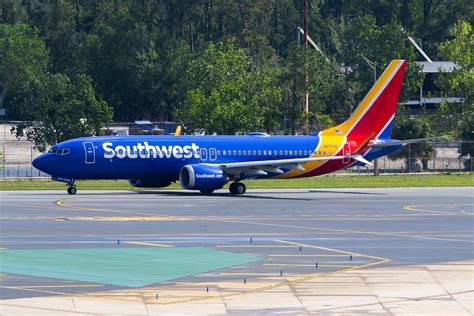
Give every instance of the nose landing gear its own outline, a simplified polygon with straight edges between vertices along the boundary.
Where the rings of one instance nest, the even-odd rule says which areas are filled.
[[[68,188],[67,189],[67,193],[71,195],[75,195],[77,193],[77,189],[75,185],[75,183],[73,180],[72,182],[68,182],[67,184]]]
[[[67,188],[67,190],[68,194],[73,195],[77,193],[77,190],[75,186],[71,186]]]
[[[245,184],[244,184],[240,182],[234,182],[229,186],[229,190],[231,194],[238,195],[244,194],[246,192],[246,188]]]

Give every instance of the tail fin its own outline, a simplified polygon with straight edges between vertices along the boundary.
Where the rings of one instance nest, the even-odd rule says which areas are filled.
[[[393,60],[386,69],[361,102],[349,119],[337,126],[324,131],[322,135],[344,135],[348,138],[352,138],[365,139],[369,140],[378,137],[383,137],[388,138],[396,108],[401,87],[405,71],[406,64],[406,60]]]

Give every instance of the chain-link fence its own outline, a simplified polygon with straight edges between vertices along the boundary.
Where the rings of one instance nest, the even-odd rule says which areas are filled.
[[[434,148],[433,155],[419,158],[398,158],[396,159],[392,156],[383,157],[378,159],[378,169],[380,174],[389,173],[409,173],[432,172],[472,172],[474,162],[472,158],[460,157],[458,149],[452,147],[444,143],[437,143]],[[29,141],[8,141],[2,143],[0,156],[1,162],[0,169],[1,167],[0,178],[7,178],[42,177],[48,177],[48,175],[43,173],[32,166],[31,161],[40,154]],[[350,168],[345,171],[353,174],[374,173],[374,166],[366,166],[364,167],[354,167]]]
[[[374,168],[378,168],[379,173],[411,173],[434,172],[472,172],[474,168],[473,164],[474,162],[473,158],[469,156],[461,157],[462,148],[466,148],[474,145],[474,142],[460,141],[439,141],[437,142],[431,142],[432,150],[430,154],[425,154],[420,157],[416,156],[416,147],[421,145],[420,143],[416,144],[408,144],[405,151],[407,153],[402,157],[397,153],[380,158],[373,166],[359,167],[353,167],[348,170],[353,173],[370,173],[374,172]]]
[[[473,142],[453,141],[447,142],[431,142],[433,149],[431,153],[422,157],[416,157],[410,156],[410,152],[416,152],[416,144],[407,145],[409,149],[413,148],[413,151],[408,150],[407,157],[390,156],[379,158],[377,163],[380,174],[389,173],[407,173],[430,172],[473,172],[473,159],[469,157],[460,157],[461,149],[465,146],[473,145]],[[34,168],[31,163],[34,158],[41,154],[38,150],[36,150],[31,142],[25,141],[17,141],[10,133],[8,128],[0,127],[0,178],[48,177],[49,176]],[[373,166],[367,166],[365,167],[353,167],[343,171],[355,174],[371,173],[375,171]]]

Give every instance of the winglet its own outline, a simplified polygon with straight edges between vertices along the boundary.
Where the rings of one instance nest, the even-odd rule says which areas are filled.
[[[176,129],[174,133],[174,136],[180,136],[182,131],[181,125],[177,125]]]

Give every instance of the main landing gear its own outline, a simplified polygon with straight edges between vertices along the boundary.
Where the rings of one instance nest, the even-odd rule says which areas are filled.
[[[74,195],[77,193],[77,189],[74,183],[74,182],[66,184],[68,185],[67,191],[69,193],[67,194]]]
[[[240,195],[245,193],[246,192],[246,188],[245,184],[244,184],[240,182],[234,182],[230,185],[229,190],[231,194]]]

